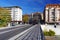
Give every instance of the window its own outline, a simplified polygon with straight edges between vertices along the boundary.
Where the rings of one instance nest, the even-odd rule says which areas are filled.
[[[52,15],[55,16],[55,12],[52,12]]]
[[[55,9],[52,9],[52,13],[51,11],[53,17],[55,17]]]

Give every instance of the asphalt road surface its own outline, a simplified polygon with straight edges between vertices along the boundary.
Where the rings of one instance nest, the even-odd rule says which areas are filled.
[[[0,40],[7,40],[12,37],[18,34],[27,29],[31,27],[31,25],[27,25],[29,26],[24,26],[14,27],[6,29],[0,30]]]
[[[21,36],[14,40],[45,40],[45,38],[40,25],[36,25],[36,26],[33,27],[35,28],[32,28],[25,33]]]

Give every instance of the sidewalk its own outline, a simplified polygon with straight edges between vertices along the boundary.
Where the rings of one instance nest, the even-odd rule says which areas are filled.
[[[60,36],[45,36],[46,40],[60,40]]]
[[[43,30],[47,29],[48,32],[50,28],[52,30],[57,34],[54,35],[60,35],[60,25],[56,25],[56,28],[54,28],[54,25],[41,25],[42,30]]]
[[[28,26],[30,24],[23,24],[19,25],[13,26],[1,27],[0,30],[10,28],[22,26]]]

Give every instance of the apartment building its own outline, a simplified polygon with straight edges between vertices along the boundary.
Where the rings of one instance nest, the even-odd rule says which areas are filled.
[[[46,5],[44,13],[45,22],[48,23],[56,23],[54,22],[59,23],[60,21],[60,4],[50,4]]]
[[[13,6],[9,7],[3,7],[9,10],[11,14],[11,20],[12,18],[11,23],[14,24],[20,24],[22,21],[22,8],[21,8],[17,6]]]

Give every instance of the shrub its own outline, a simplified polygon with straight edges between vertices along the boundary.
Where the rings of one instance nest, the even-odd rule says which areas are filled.
[[[48,36],[49,35],[47,31],[46,32],[45,30],[44,35]]]
[[[49,36],[54,36],[55,34],[55,32],[51,30],[49,30]]]
[[[44,31],[44,35],[47,36],[55,36],[55,32],[51,30],[47,31]]]

